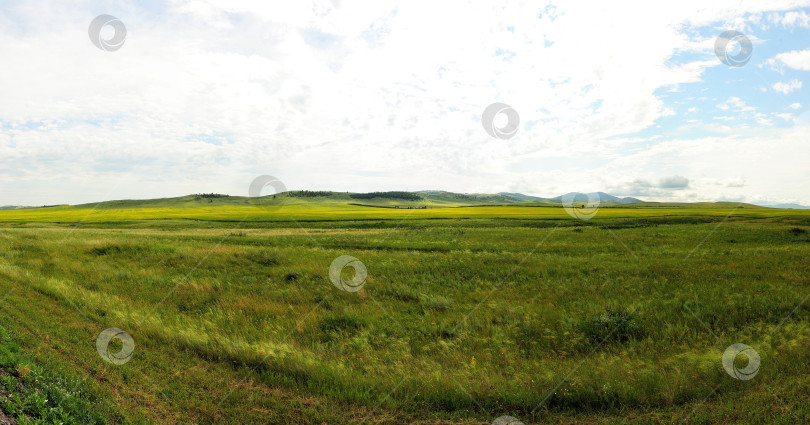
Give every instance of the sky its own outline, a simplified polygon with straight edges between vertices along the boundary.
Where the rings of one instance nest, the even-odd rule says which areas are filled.
[[[624,2],[309,0],[283,1],[209,0],[133,1],[0,1],[0,205],[74,204],[115,199],[144,199],[212,192],[247,196],[251,180],[265,174],[277,177],[290,190],[376,191],[393,190],[443,190],[468,193],[519,192],[548,198],[572,191],[599,191],[653,201],[737,201],[761,203],[810,203],[810,0]],[[514,133],[501,136],[483,123],[487,106],[500,102],[520,118]],[[113,25],[102,26],[98,37],[90,39],[91,22],[99,15],[111,15],[125,27],[124,44],[107,48],[100,42],[117,35]],[[723,56],[714,49],[719,35],[734,30],[742,36],[727,45]],[[747,63],[729,65],[720,60],[745,53],[745,39],[752,47]],[[511,122],[502,112],[493,118],[496,130]]]

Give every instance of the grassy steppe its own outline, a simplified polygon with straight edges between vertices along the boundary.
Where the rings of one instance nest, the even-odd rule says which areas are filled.
[[[561,206],[550,204],[525,204],[505,206],[465,206],[416,208],[410,209],[402,203],[396,202],[404,208],[377,208],[342,202],[329,202],[281,201],[270,200],[262,205],[181,206],[153,207],[148,203],[141,207],[110,208],[105,204],[97,206],[66,206],[43,208],[8,210],[0,210],[0,222],[14,222],[93,223],[108,222],[112,224],[136,220],[189,220],[237,222],[290,221],[327,221],[449,219],[572,219]],[[753,217],[764,218],[778,216],[786,217],[791,216],[804,217],[810,213],[802,210],[779,210],[732,203],[713,203],[689,208],[679,204],[662,204],[647,203],[621,207],[601,207],[598,212],[600,218],[622,218],[645,219],[655,217],[724,217],[732,213],[738,217]],[[419,207],[422,203],[412,202],[410,206]]]
[[[809,213],[733,206],[601,208],[594,220],[577,221],[556,206],[490,206],[404,210],[290,202],[279,209],[244,206],[181,207],[122,209],[65,207],[0,212],[0,291],[8,296],[0,305],[0,324],[35,362],[50,370],[71,370],[89,386],[88,392],[109,398],[116,407],[98,409],[110,423],[358,423],[487,423],[506,413],[529,423],[793,423],[810,419],[808,372],[810,365],[810,307],[801,303],[810,292]],[[128,331],[137,342],[134,358],[122,367],[104,363],[95,350],[95,337],[111,325]],[[361,293],[340,292],[329,282],[327,272],[332,259],[345,253],[362,260],[370,275]],[[741,382],[724,373],[719,357],[735,341],[755,347],[763,362],[756,379]]]

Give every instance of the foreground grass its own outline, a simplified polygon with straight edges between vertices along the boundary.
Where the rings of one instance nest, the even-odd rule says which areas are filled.
[[[766,209],[741,218],[730,210],[650,214],[622,211],[586,222],[559,219],[557,209],[507,206],[490,214],[509,217],[511,209],[554,212],[551,219],[488,219],[487,206],[477,218],[364,221],[233,222],[139,221],[86,223],[79,227],[41,223],[4,225],[0,242],[0,280],[13,293],[0,311],[0,322],[20,336],[19,344],[44,364],[85,370],[90,386],[110,393],[123,416],[106,413],[109,422],[204,422],[281,423],[289,419],[302,423],[411,422],[487,423],[504,413],[519,417],[526,423],[659,423],[735,421],[789,423],[808,418],[809,308],[800,302],[809,294],[807,215],[780,216]],[[133,361],[118,367],[104,363],[94,350],[95,335],[112,325],[129,331],[137,343]],[[364,261],[370,277],[363,291],[353,295],[333,288],[326,273],[333,258],[347,253]],[[753,346],[762,357],[762,367],[754,381],[736,381],[724,372],[719,359],[727,346],[738,341]]]
[[[6,329],[0,327],[0,410],[21,425],[30,424],[102,424],[107,422],[108,418],[116,421],[121,419],[116,409],[101,398],[97,392],[86,390],[84,382],[67,370],[47,370],[32,362],[28,356],[21,352],[20,348]]]

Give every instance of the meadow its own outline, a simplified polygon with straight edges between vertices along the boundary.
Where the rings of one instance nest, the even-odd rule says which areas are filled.
[[[805,301],[810,293],[810,213],[725,204],[604,207],[590,220],[576,220],[554,205],[486,206],[436,205],[423,209],[375,208],[349,204],[161,205],[62,207],[0,211],[0,385],[0,408],[24,422],[63,423],[353,423],[487,424],[503,414],[516,417],[526,424],[571,423],[798,423],[810,421],[810,308]],[[126,330],[136,343],[131,360],[121,366],[105,362],[96,351],[96,337],[109,326]],[[341,291],[329,281],[329,265],[340,255],[356,256],[368,269],[368,279],[360,292]],[[731,343],[747,343],[762,359],[754,380],[735,379],[725,372],[720,358]]]

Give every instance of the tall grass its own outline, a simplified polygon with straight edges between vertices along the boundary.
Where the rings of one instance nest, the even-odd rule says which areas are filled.
[[[408,412],[413,415],[481,415],[480,409],[530,415],[539,404],[544,412],[610,412],[619,409],[657,410],[700,402],[717,384],[726,383],[727,391],[745,391],[742,382],[730,382],[719,361],[725,347],[739,341],[757,348],[764,365],[753,385],[785,388],[777,379],[808,364],[808,305],[797,306],[810,288],[806,258],[810,248],[800,219],[732,219],[718,227],[711,219],[652,219],[640,222],[613,219],[586,223],[489,220],[438,220],[326,223],[247,225],[234,232],[232,223],[190,225],[170,222],[107,224],[72,231],[62,226],[4,227],[7,238],[0,240],[0,275],[67,310],[77,309],[92,323],[125,329],[135,337],[139,358],[170,365],[178,355],[193,363],[224,365],[264,385],[356,405]],[[362,260],[370,272],[364,291],[354,294],[338,291],[328,280],[327,269],[334,258],[347,253]],[[227,384],[236,390],[227,402],[244,395],[238,381]],[[190,401],[176,401],[180,409],[196,409]],[[193,393],[191,381],[173,383]]]

